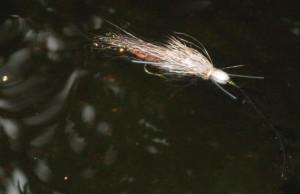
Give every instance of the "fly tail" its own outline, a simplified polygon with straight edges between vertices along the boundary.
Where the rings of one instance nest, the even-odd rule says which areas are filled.
[[[219,84],[217,82],[213,81],[214,84],[223,92],[230,97],[235,100],[238,98],[232,94],[224,88]]]
[[[264,79],[264,77],[262,76],[256,76],[248,75],[234,74],[228,73],[229,76],[234,77],[246,78],[253,79]]]

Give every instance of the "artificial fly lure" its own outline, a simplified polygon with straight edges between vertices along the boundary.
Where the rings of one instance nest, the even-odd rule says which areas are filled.
[[[231,77],[235,77],[255,79],[264,79],[264,77],[226,73],[224,69],[231,69],[243,66],[244,65],[238,65],[221,68],[216,68],[209,54],[203,45],[198,40],[191,36],[183,33],[175,33],[175,35],[170,36],[166,43],[152,43],[139,38],[120,27],[108,21],[106,21],[117,29],[118,29],[118,32],[110,32],[103,35],[97,35],[93,37],[93,43],[96,48],[115,50],[122,54],[129,56],[128,59],[133,63],[142,64],[146,73],[165,78],[174,76],[179,77],[195,77],[201,78],[204,80],[210,80],[222,91],[233,99],[237,99],[237,97],[226,90],[222,85],[231,85],[238,89],[244,97],[244,99],[268,125],[272,130],[278,139],[283,159],[283,166],[281,176],[285,179],[286,169],[287,169],[286,164],[287,156],[283,139],[279,131],[275,127],[270,119],[267,118],[251,99],[244,90],[232,81]],[[152,67],[159,70],[159,72],[152,71],[149,67]]]
[[[206,80],[210,80],[224,92],[232,98],[236,100],[236,97],[221,86],[227,84],[237,87],[237,86],[231,79],[231,77],[237,77],[257,79],[264,79],[260,76],[254,76],[234,74],[229,74],[222,70],[227,69],[241,67],[242,65],[227,67],[220,69],[215,67],[211,58],[204,46],[194,38],[184,33],[175,33],[175,36],[170,36],[168,40],[165,44],[159,43],[153,43],[147,42],[133,35],[117,26],[116,27],[120,29],[122,33],[114,33],[110,32],[105,35],[98,35],[94,37],[94,45],[99,48],[116,50],[121,53],[128,53],[132,56],[128,59],[134,63],[143,64],[146,73],[163,77],[173,76],[180,77],[198,77]],[[162,73],[153,72],[147,67],[150,66],[162,71]],[[195,43],[182,38],[179,36],[184,36],[195,41]],[[194,46],[194,48],[188,45]]]

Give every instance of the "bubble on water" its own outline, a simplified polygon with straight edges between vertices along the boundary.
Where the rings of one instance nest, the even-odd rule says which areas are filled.
[[[13,139],[17,139],[19,135],[19,128],[16,122],[12,120],[1,118],[0,119],[0,125],[1,125],[3,130],[7,135],[9,138]]]
[[[162,138],[154,138],[151,140],[155,143],[160,144],[165,146],[169,146],[169,144],[167,140],[168,139]]]
[[[112,130],[111,126],[106,122],[102,121],[104,122],[99,122],[96,129],[101,135],[110,136],[111,136],[113,131]]]
[[[86,146],[86,142],[85,138],[79,136],[74,130],[70,129],[68,132],[69,136],[69,144],[71,148],[75,153],[79,153],[83,151],[84,147]]]
[[[59,39],[53,35],[49,35],[47,38],[46,43],[47,48],[51,51],[56,52],[62,49],[63,47],[63,42]]]
[[[48,182],[50,179],[52,174],[51,170],[45,161],[41,160],[38,160],[38,161],[34,169],[35,174],[36,174],[39,179],[45,182]]]
[[[24,38],[24,40],[27,41],[32,41],[36,40],[37,36],[37,33],[33,30],[29,30],[25,33]]]
[[[152,130],[153,132],[157,132],[162,131],[160,129],[150,122],[143,118],[138,121],[139,125],[146,127],[148,129]]]
[[[46,10],[46,11],[52,13],[50,12],[55,12],[55,9],[51,7],[47,7]]]
[[[101,28],[103,23],[103,19],[101,17],[97,16],[92,16],[91,20],[92,22],[93,28],[96,29],[100,29]]]
[[[5,82],[9,80],[9,79],[8,75],[3,75],[1,79],[2,82]]]
[[[88,104],[86,104],[82,109],[81,115],[83,122],[90,124],[92,124],[95,120],[96,115],[95,112],[95,108],[92,106]]]
[[[65,176],[62,178],[66,181],[69,180],[69,176]]]
[[[154,146],[147,146],[146,149],[146,151],[152,154],[158,154],[159,153],[158,149]]]

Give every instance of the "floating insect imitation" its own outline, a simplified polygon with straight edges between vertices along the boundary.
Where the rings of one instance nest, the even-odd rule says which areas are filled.
[[[166,43],[153,43],[147,42],[139,38],[115,25],[121,32],[115,33],[110,32],[105,35],[98,35],[94,37],[94,45],[101,48],[115,50],[121,53],[128,54],[130,55],[129,59],[131,62],[144,65],[145,72],[152,75],[156,75],[162,77],[198,77],[206,80],[210,80],[220,88],[221,90],[234,99],[236,99],[236,97],[223,88],[222,85],[228,84],[238,87],[231,79],[231,77],[239,77],[257,79],[263,79],[263,77],[257,76],[252,76],[227,73],[223,70],[242,66],[240,65],[228,67],[221,69],[215,67],[211,58],[204,46],[194,38],[184,33],[175,33],[175,35],[170,36]],[[160,70],[159,74],[149,69],[149,65],[159,70]]]
[[[270,127],[278,139],[283,158],[282,177],[285,177],[286,171],[286,161],[287,155],[282,137],[280,133],[273,124],[271,120],[267,118],[251,99],[244,90],[232,81],[231,77],[235,77],[255,79],[265,79],[262,77],[227,73],[223,70],[237,68],[244,65],[238,65],[221,68],[216,68],[209,54],[203,45],[198,40],[191,36],[183,33],[174,33],[165,43],[149,42],[137,37],[121,28],[118,26],[107,21],[110,24],[119,30],[116,32],[111,32],[104,35],[97,35],[93,37],[93,43],[96,48],[114,50],[127,57],[133,63],[142,64],[146,73],[165,78],[175,77],[180,78],[188,77],[195,78],[201,78],[204,80],[211,80],[216,86],[233,99],[237,98],[222,86],[227,84],[233,86],[239,90],[244,98],[245,102],[251,106],[255,111]],[[153,68],[157,70],[159,71],[153,71]]]

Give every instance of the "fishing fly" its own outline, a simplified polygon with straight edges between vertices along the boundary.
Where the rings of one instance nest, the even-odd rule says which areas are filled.
[[[260,76],[233,74],[225,72],[224,69],[231,69],[240,67],[244,65],[238,65],[221,68],[216,68],[209,54],[203,45],[203,44],[193,37],[184,33],[179,33],[177,32],[170,36],[165,43],[150,42],[142,39],[128,32],[122,28],[108,21],[107,22],[119,30],[116,32],[110,32],[103,35],[97,35],[93,37],[93,45],[98,48],[118,51],[120,53],[126,55],[131,62],[144,65],[144,69],[146,73],[164,78],[173,77],[188,77],[201,78],[204,80],[210,80],[222,91],[233,99],[237,99],[237,97],[225,89],[222,85],[231,85],[238,89],[244,97],[245,102],[249,104],[255,111],[270,127],[278,139],[283,159],[282,177],[285,177],[287,155],[282,137],[280,133],[273,124],[263,113],[250,98],[245,91],[232,81],[232,77],[248,78],[253,79],[264,79],[264,77]],[[153,71],[151,67],[160,71]]]
[[[231,79],[231,77],[238,77],[256,79],[264,79],[260,76],[254,76],[235,74],[226,73],[224,69],[236,68],[241,66],[241,65],[226,67],[222,69],[215,67],[209,54],[203,45],[194,38],[186,34],[176,32],[175,35],[170,36],[166,43],[153,43],[147,42],[137,37],[121,28],[117,26],[115,26],[121,30],[121,33],[115,33],[111,32],[104,35],[98,35],[94,37],[94,45],[103,49],[108,49],[115,50],[121,53],[127,53],[132,56],[128,58],[132,63],[143,64],[146,73],[166,78],[171,76],[178,77],[198,77],[204,80],[211,80],[215,85],[232,98],[236,100],[236,97],[221,86],[227,84],[237,87],[237,86]],[[149,69],[150,66],[162,71],[158,73]],[[186,39],[182,38],[182,36],[194,40],[194,43]]]

